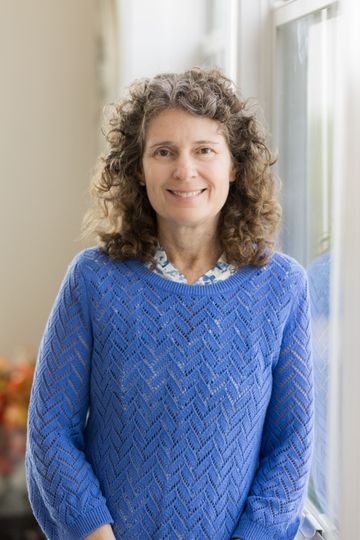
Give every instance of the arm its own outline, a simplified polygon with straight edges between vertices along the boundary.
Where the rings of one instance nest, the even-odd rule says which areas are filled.
[[[247,498],[245,509],[231,538],[241,537],[247,540],[293,540],[300,523],[301,513],[305,498],[310,465],[312,444],[313,404],[313,391],[311,353],[309,299],[308,286],[305,271],[300,269],[297,274],[293,290],[291,310],[284,326],[281,349],[277,362],[273,369],[273,389],[265,420],[258,468]]]
[[[85,455],[83,431],[89,406],[89,385],[92,344],[92,332],[84,280],[80,272],[78,259],[74,260],[64,279],[51,313],[41,342],[29,407],[28,436],[26,455],[26,467],[29,496],[34,514],[47,536],[53,540],[65,538],[79,540],[102,525],[113,521],[100,488],[99,483]]]

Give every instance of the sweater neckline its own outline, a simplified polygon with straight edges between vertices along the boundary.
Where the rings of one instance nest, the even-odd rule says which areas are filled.
[[[247,280],[250,274],[263,271],[267,265],[261,267],[257,267],[253,265],[247,265],[239,269],[232,275],[226,279],[218,282],[206,285],[194,285],[186,283],[177,282],[167,279],[152,271],[142,262],[137,260],[132,260],[128,262],[138,274],[140,278],[142,278],[148,283],[156,288],[160,288],[169,292],[186,296],[209,296],[236,288]]]

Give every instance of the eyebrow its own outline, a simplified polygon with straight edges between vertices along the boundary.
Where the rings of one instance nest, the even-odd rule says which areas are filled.
[[[148,148],[152,148],[151,149],[158,146],[169,145],[175,145],[174,141],[166,140],[164,141],[163,141],[155,143]],[[213,144],[218,145],[221,143],[217,141],[207,140],[197,140],[199,141],[195,141],[191,144]]]

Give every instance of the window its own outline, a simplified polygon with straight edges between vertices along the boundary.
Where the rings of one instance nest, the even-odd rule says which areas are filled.
[[[282,183],[283,225],[281,239],[281,249],[294,257],[307,269],[310,289],[313,343],[315,402],[315,444],[305,519],[298,538],[334,538],[338,531],[339,501],[333,494],[339,494],[338,447],[332,443],[330,457],[329,430],[330,421],[336,421],[336,417],[329,419],[329,411],[335,411],[328,406],[337,393],[331,391],[337,382],[331,379],[334,374],[330,352],[329,330],[332,314],[330,299],[330,287],[332,267],[332,252],[334,162],[335,60],[337,42],[338,4],[334,2],[296,0],[277,5],[274,12],[276,56],[275,91],[276,99],[275,110],[276,130],[279,155],[278,170]]]
[[[277,113],[278,121],[279,167],[280,177],[284,180],[283,203],[285,214],[282,243],[287,252],[307,266],[321,253],[329,250],[331,241],[332,161],[334,94],[334,74],[336,7],[332,6],[279,26],[277,31],[278,61]]]

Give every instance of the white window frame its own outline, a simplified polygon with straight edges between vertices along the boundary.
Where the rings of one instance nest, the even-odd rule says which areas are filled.
[[[360,39],[358,29],[360,18],[360,4],[358,0],[341,0],[340,44],[338,63],[338,77],[342,82],[339,91],[339,103],[337,110],[338,118],[337,122],[339,145],[336,163],[337,186],[339,191],[335,194],[339,223],[336,241],[337,252],[335,272],[338,283],[342,282],[339,297],[342,315],[338,329],[340,346],[341,374],[340,403],[340,426],[341,484],[340,489],[341,503],[340,522],[341,540],[357,540],[360,536],[360,479],[359,456],[360,437],[358,427],[360,423],[360,394],[359,390],[360,368],[358,349],[360,310],[360,287],[358,259],[359,255],[360,211],[359,213],[360,187],[359,179],[360,159],[358,144],[360,136],[360,68],[358,60],[360,52]]]
[[[335,321],[338,305],[337,300],[339,296],[338,282],[334,280],[334,269],[331,271],[331,305],[336,314],[330,318],[329,347],[331,357],[329,362],[330,370],[329,377],[331,386],[330,392],[334,399],[329,411],[328,442],[328,466],[327,475],[329,486],[333,485],[332,479],[335,468],[334,464],[338,462],[339,448],[339,439],[338,434],[340,397],[338,384],[335,382],[339,380],[338,365],[339,337],[335,327]],[[291,0],[289,1],[278,1],[273,4],[273,63],[273,95],[276,96],[277,73],[276,56],[277,41],[276,36],[278,29],[283,25],[321,10],[337,3],[336,0]],[[303,523],[295,540],[301,540],[306,538],[334,540],[338,540],[336,529],[327,516],[319,512],[308,498],[305,503]],[[329,496],[328,507],[335,508],[335,500],[340,495],[329,488]],[[276,108],[277,104],[274,99],[272,121],[276,138],[278,128],[276,120],[277,114]],[[333,207],[333,220],[338,224],[338,209]],[[333,238],[333,253],[336,253],[335,239]]]
[[[320,10],[336,3],[335,0],[295,0],[281,1],[281,0],[274,3],[274,25],[277,27]]]
[[[360,318],[360,283],[357,263],[360,226],[359,202],[360,198],[360,184],[358,180],[360,167],[360,154],[357,147],[360,136],[360,70],[358,59],[360,52],[360,40],[358,29],[360,18],[360,4],[358,0],[340,0],[339,42],[336,63],[338,85],[336,89],[337,97],[335,120],[337,141],[334,158],[334,185],[333,220],[334,226],[332,243],[333,261],[331,276],[331,299],[332,313],[329,335],[331,356],[330,393],[332,397],[329,412],[329,456],[328,477],[329,485],[333,486],[333,474],[335,463],[339,469],[340,492],[329,488],[329,513],[335,506],[336,497],[340,500],[339,533],[335,531],[333,525],[307,500],[305,511],[317,534],[330,540],[357,540],[360,536],[360,482],[359,451],[360,439],[358,427],[360,423],[360,364],[358,356],[358,322]],[[275,2],[273,9],[273,73],[276,73],[275,56],[275,29],[283,24],[317,11],[336,3],[329,0],[291,0]],[[273,118],[275,118],[275,104],[273,103]],[[299,534],[299,538],[311,537]]]

